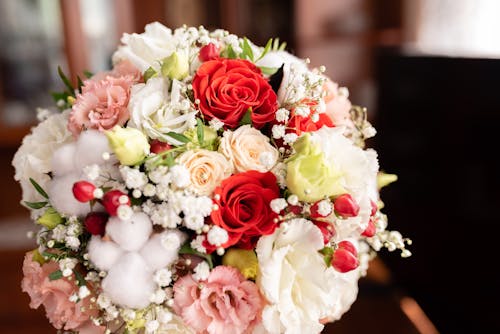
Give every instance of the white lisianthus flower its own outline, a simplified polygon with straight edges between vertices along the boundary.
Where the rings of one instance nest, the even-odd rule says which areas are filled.
[[[113,56],[113,63],[117,63],[122,60],[129,60],[144,73],[150,66],[158,70],[160,66],[158,61],[167,57],[175,51],[176,45],[172,37],[172,31],[160,23],[155,22],[146,25],[144,33],[140,34],[135,33],[131,34],[124,34],[120,41],[125,45],[120,46]]]
[[[376,201],[377,197],[373,198],[374,180],[376,180],[379,167],[376,152],[370,149],[364,150],[354,145],[353,142],[344,136],[342,127],[331,128],[327,127],[322,127],[321,129],[311,134],[311,140],[315,145],[319,145],[325,156],[326,160],[330,162],[343,176],[341,181],[343,186],[354,198],[360,207],[360,211],[357,217],[349,218],[341,221],[342,228],[338,229],[335,240],[341,240],[352,237],[356,237],[366,229],[370,216],[371,208],[370,199]]]
[[[128,107],[131,116],[128,126],[139,129],[144,132],[151,138],[169,142],[170,144],[178,145],[183,144],[166,134],[169,132],[182,133],[196,125],[195,115],[196,111],[190,107],[189,99],[181,94],[181,88],[182,84],[177,80],[173,80],[171,92],[168,91],[168,80],[160,77],[148,79],[147,84],[138,84],[133,87],[130,101]]]
[[[270,144],[268,137],[264,135],[258,130],[247,125],[243,125],[234,131],[225,131],[220,142],[219,151],[232,162],[237,172],[244,172],[250,170],[256,170],[260,172],[267,172],[277,163],[279,156],[278,150]],[[267,160],[264,165],[259,157],[266,151]]]
[[[67,129],[67,122],[69,110],[59,114],[55,114],[49,117],[33,129],[31,134],[25,137],[21,146],[16,153],[11,164],[15,167],[15,179],[20,182],[23,192],[22,201],[35,202],[44,200],[38,193],[28,179],[33,178],[42,188],[46,190],[50,179],[48,173],[52,171],[51,161],[54,151],[65,144],[74,141],[73,137]]]
[[[321,231],[310,221],[303,219],[294,219],[283,224],[271,235],[261,237],[256,248],[260,271],[257,281],[258,286],[268,302],[263,311],[263,325],[268,332],[275,333],[297,334],[302,333],[320,333],[324,326],[319,322],[323,319],[336,320],[350,307],[356,297],[359,274],[357,270],[343,274],[336,271],[331,267],[327,267],[322,256],[319,252],[323,247],[323,237]]]

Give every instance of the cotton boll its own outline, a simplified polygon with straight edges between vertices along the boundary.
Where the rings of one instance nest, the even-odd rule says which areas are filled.
[[[103,241],[100,236],[92,236],[92,237],[88,245],[89,260],[100,270],[104,270],[106,271],[110,270],[115,263],[116,263],[123,253],[123,250],[115,243],[111,241]]]
[[[83,169],[83,167],[94,164],[102,164],[106,162],[103,158],[103,152],[111,153],[112,151],[108,143],[107,137],[102,133],[96,130],[88,130],[83,132],[82,132],[76,144],[75,159],[75,164],[78,169]],[[112,160],[116,162],[116,158]]]
[[[51,164],[52,168],[53,175],[59,176],[64,174],[69,173],[75,170],[75,166],[74,162],[76,149],[76,143],[69,143],[62,146],[53,153]]]
[[[178,230],[168,230],[158,234],[154,235],[141,250],[140,253],[144,259],[153,270],[157,270],[166,267],[175,261],[178,256],[178,251],[187,238],[186,234],[183,233]]]
[[[123,307],[137,309],[148,307],[150,297],[154,292],[157,286],[152,277],[152,272],[140,255],[134,252],[123,255],[115,265],[109,270],[107,275],[102,282],[102,288],[104,293],[109,296],[113,303]]]
[[[122,220],[117,217],[110,218],[106,226],[106,233],[118,244],[126,251],[137,251],[143,247],[143,246],[148,240],[152,232],[152,224],[148,216],[141,212],[133,214],[129,220]]]
[[[47,190],[50,200],[51,205],[60,213],[70,216],[73,215],[82,216],[91,211],[89,203],[81,203],[74,198],[72,190],[74,183],[81,180],[80,174],[74,172],[58,177],[54,177],[48,186]]]

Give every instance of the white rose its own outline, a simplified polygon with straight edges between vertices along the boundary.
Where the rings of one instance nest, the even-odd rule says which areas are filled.
[[[256,129],[248,125],[243,125],[233,132],[228,130],[224,132],[223,136],[220,142],[219,151],[232,162],[237,172],[244,172],[250,170],[256,170],[260,172],[266,172],[272,169],[278,161],[279,155],[278,150],[269,143],[269,138]],[[262,154],[267,158],[262,160]]]
[[[25,137],[22,144],[14,156],[12,163],[15,169],[15,179],[20,182],[23,192],[22,201],[35,202],[44,200],[36,191],[28,179],[33,178],[43,189],[47,189],[47,185],[51,178],[46,174],[52,171],[51,164],[52,155],[57,149],[67,143],[73,141],[73,137],[67,129],[67,122],[69,111],[52,115],[33,129],[31,134]]]
[[[135,33],[131,34],[124,34],[120,41],[125,45],[120,46],[113,56],[113,62],[117,63],[122,60],[129,60],[144,73],[150,66],[158,70],[160,66],[159,61],[171,55],[175,51],[176,46],[172,37],[172,31],[160,23],[155,22],[146,25],[144,33],[140,34]]]
[[[168,92],[168,80],[159,77],[148,79],[147,84],[138,84],[133,87],[130,101],[128,107],[131,116],[128,126],[139,129],[147,134],[150,138],[163,140],[175,145],[180,145],[180,142],[167,135],[168,132],[172,132],[181,133],[196,125],[195,117],[196,111],[190,107],[189,99],[181,94],[181,84],[178,80],[173,80],[171,93]]]
[[[360,207],[360,211],[357,217],[353,217],[342,221],[337,232],[336,240],[340,240],[351,237],[357,237],[360,233],[366,229],[370,215],[371,208],[370,199],[376,201],[377,197],[373,198],[373,184],[376,179],[379,167],[376,152],[370,149],[364,150],[353,144],[353,142],[344,136],[342,127],[331,128],[327,127],[323,127],[310,135],[313,143],[320,146],[326,158],[335,168],[341,172],[343,176],[342,185],[354,198]]]
[[[223,180],[230,176],[233,172],[232,164],[227,160],[225,156],[220,153],[202,149],[184,152],[178,159],[178,162],[186,167],[189,172],[191,184],[189,187],[195,193],[199,195],[211,195],[214,190],[221,182]]]
[[[322,256],[318,251],[323,248],[323,238],[320,230],[309,221],[304,219],[294,219],[282,225],[271,235],[261,237],[256,248],[260,272],[256,282],[269,303],[263,310],[263,324],[267,331],[274,333],[296,334],[303,333],[320,333],[324,326],[319,322],[323,319],[336,320],[347,310],[356,298],[359,274],[357,270],[344,274],[338,273],[331,267],[327,267]]]

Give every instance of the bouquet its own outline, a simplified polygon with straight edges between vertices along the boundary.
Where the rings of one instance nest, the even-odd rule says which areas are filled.
[[[53,94],[59,111],[39,109],[40,123],[26,136],[13,161],[23,192],[23,203],[40,229],[36,233],[37,248],[24,256],[22,289],[30,295],[32,309],[43,305],[49,320],[57,330],[73,333],[320,333],[327,322],[338,320],[356,299],[358,279],[365,274],[370,259],[382,248],[401,251],[403,258],[411,254],[404,246],[411,242],[396,231],[386,231],[387,217],[380,212],[379,187],[394,180],[396,176],[379,173],[376,151],[364,148],[364,140],[376,134],[363,108],[351,105],[346,88],[340,87],[324,75],[325,68],[309,69],[307,60],[298,59],[284,50],[286,45],[271,39],[263,48],[223,30],[208,31],[204,28],[183,27],[173,31],[158,23],[151,23],[142,34],[125,34],[113,57],[113,70],[79,77],[77,88],[59,71],[67,90]]]

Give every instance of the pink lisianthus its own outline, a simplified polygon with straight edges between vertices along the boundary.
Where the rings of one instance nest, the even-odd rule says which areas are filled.
[[[86,329],[88,333],[96,334],[104,332],[100,328],[91,324],[90,321],[91,316],[97,316],[97,309],[90,308],[90,296],[76,303],[69,301],[69,297],[76,292],[78,288],[74,281],[69,281],[64,278],[50,281],[49,274],[59,269],[57,262],[49,262],[42,265],[32,259],[33,254],[29,251],[25,256],[23,264],[23,269],[24,277],[21,284],[23,291],[29,294],[31,300],[30,307],[35,309],[42,305],[45,307],[47,317],[51,323],[56,329],[73,330]]]
[[[130,96],[130,90],[131,86],[139,81],[140,77],[129,75],[124,75],[116,77],[111,75],[117,75],[119,71],[128,71],[123,64],[124,68],[115,68],[116,73],[111,73],[103,79],[97,80],[93,78],[85,81],[82,89],[82,93],[77,95],[76,100],[69,118],[68,129],[72,132],[75,137],[79,135],[81,131],[88,129],[97,129],[101,131],[112,129],[116,125],[123,125],[129,120],[129,113],[127,108]]]
[[[217,266],[210,274],[206,282],[198,282],[193,279],[192,275],[188,275],[181,278],[174,284],[174,311],[181,316],[185,323],[193,328],[197,333],[220,334],[244,334],[251,333],[254,326],[261,321],[261,313],[264,303],[257,286],[251,281],[246,280],[236,268],[225,266]]]
[[[330,80],[329,80],[323,85],[323,90],[326,94],[323,99],[325,103],[326,108],[325,112],[330,118],[333,122],[335,126],[345,126],[349,127],[352,126],[352,123],[350,115],[351,103],[346,95],[341,94],[339,89],[338,84]]]

